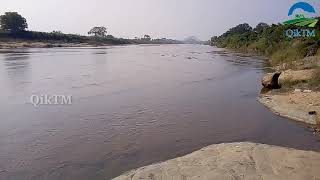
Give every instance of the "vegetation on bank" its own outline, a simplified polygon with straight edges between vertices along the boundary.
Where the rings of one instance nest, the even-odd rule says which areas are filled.
[[[146,35],[142,38],[129,39],[117,38],[111,35],[107,35],[107,28],[102,26],[93,27],[88,33],[89,36],[80,35],[76,34],[65,34],[60,31],[46,32],[40,32],[27,30],[28,28],[27,20],[16,12],[6,12],[5,14],[0,16],[0,43],[13,42],[33,42],[56,43],[56,44],[63,43],[71,43],[76,44],[85,43],[91,45],[106,45],[135,44],[173,44],[182,43],[179,41],[164,38],[160,39],[153,39],[148,35]]]
[[[291,38],[285,36],[285,31],[289,29],[295,29],[300,28],[293,25],[289,25],[273,24],[271,26],[265,23],[260,23],[253,29],[249,24],[245,23],[246,24],[241,24],[228,30],[227,32],[218,37],[216,36],[211,38],[211,44],[219,47],[226,48],[241,50],[241,51],[257,53],[270,57],[272,65],[277,65],[284,62],[289,62],[294,60],[298,60],[305,57],[310,56],[316,55],[318,50],[320,46],[320,34],[317,32],[315,37],[311,37]],[[315,28],[318,32],[320,29],[319,24]]]
[[[114,37],[110,35],[105,37],[97,37],[85,36],[73,34],[66,34],[59,32],[55,31],[51,32],[45,32],[27,31],[24,31],[15,33],[9,32],[0,32],[0,40],[5,42],[8,41],[35,41],[39,42],[60,43],[86,43],[94,45],[111,44],[117,45],[120,44],[126,44],[130,43],[130,41],[125,39],[114,38]]]
[[[141,38],[135,37],[134,39],[130,40],[132,43],[137,44],[181,44],[184,42],[180,41],[171,39],[164,38],[156,39],[152,39],[150,35],[145,35]]]
[[[103,44],[127,44],[131,42],[129,40],[116,38],[110,35],[106,35],[107,32],[105,27],[95,27],[90,30],[88,34],[93,36],[87,36],[72,34],[65,34],[60,31],[47,32],[27,31],[28,25],[26,19],[16,12],[6,12],[5,14],[0,16],[0,39],[2,42],[11,41],[35,41],[40,42],[71,43],[79,43],[98,44],[96,45]]]
[[[230,29],[220,36],[215,36],[211,38],[211,45],[219,47],[237,50],[248,53],[260,54],[269,57],[270,64],[276,69],[281,70],[291,69],[295,70],[302,69],[317,69],[317,73],[313,79],[307,82],[302,82],[288,83],[286,84],[292,88],[297,87],[296,85],[306,84],[311,87],[318,89],[320,89],[320,70],[319,66],[320,52],[320,23],[315,27],[316,33],[314,37],[303,37],[291,38],[286,36],[286,30],[291,29],[305,29],[294,25],[289,25],[275,24],[269,25],[265,23],[260,23],[254,28],[245,22]]]

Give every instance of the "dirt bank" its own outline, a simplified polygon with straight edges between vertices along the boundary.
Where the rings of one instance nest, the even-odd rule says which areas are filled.
[[[8,42],[0,42],[0,49],[7,49],[24,48],[43,48],[60,47],[86,47],[90,46],[89,44],[85,43],[74,43],[50,42],[41,42],[23,41],[25,42],[19,41],[10,41]]]
[[[188,155],[160,163],[140,168],[126,173],[114,179],[117,180],[137,180],[141,179],[166,180],[184,180],[188,179],[193,180],[222,179],[228,180],[251,179],[290,179],[294,180],[309,179],[320,179],[320,173],[319,169],[320,165],[320,153],[317,152],[305,151],[267,145],[251,143],[232,143],[230,144],[226,144],[212,145],[192,153]]]
[[[273,74],[277,74],[281,73],[277,81],[281,88],[272,90],[266,91],[258,99],[264,105],[269,108],[275,113],[282,116],[311,125],[317,133],[319,132],[320,118],[320,94],[319,90],[320,84],[320,70],[318,65],[320,61],[320,57],[309,57],[304,59],[297,62],[291,63],[291,69],[285,69],[289,67],[287,63],[273,68],[277,73],[270,73],[266,74],[262,81],[262,85],[268,84],[266,80]]]
[[[320,92],[311,92],[308,90],[302,90],[298,89],[293,92],[273,94],[267,95],[262,95],[259,99],[260,102],[269,108],[274,112],[279,115],[312,125],[316,125],[320,123],[320,115],[319,117],[320,109]]]

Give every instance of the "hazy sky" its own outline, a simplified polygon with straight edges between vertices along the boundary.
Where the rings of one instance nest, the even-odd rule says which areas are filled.
[[[29,30],[42,31],[48,31],[59,30],[66,33],[86,34],[92,26],[107,26],[109,34],[119,37],[132,38],[136,36],[140,37],[145,34],[148,34],[155,38],[165,37],[177,39],[184,39],[185,37],[193,35],[205,40],[209,39],[212,35],[219,35],[231,27],[240,23],[247,22],[254,27],[259,22],[275,23],[282,22],[288,19],[287,14],[291,5],[299,1],[293,0],[89,0],[0,0],[0,15],[7,11],[16,11],[26,18],[29,25]],[[319,0],[305,0],[315,6],[317,11],[320,11]]]

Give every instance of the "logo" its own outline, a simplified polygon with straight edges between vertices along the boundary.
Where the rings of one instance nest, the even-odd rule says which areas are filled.
[[[302,13],[298,13],[296,14],[295,14],[294,18],[290,20],[284,22],[285,25],[295,25],[299,27],[304,27],[306,28],[290,29],[289,29],[284,32],[287,37],[290,38],[309,37],[315,37],[316,35],[316,29],[311,29],[315,27],[318,22],[318,19],[316,18],[311,17],[311,18],[306,17],[306,15]],[[294,15],[294,11],[295,12],[300,9],[304,12],[307,12],[312,14],[316,12],[313,6],[308,3],[304,2],[298,2],[293,5],[289,10],[288,15],[289,17]]]
[[[308,18],[303,14],[296,14],[294,18],[295,19],[289,20],[284,22],[285,25],[294,25],[303,27],[308,26],[306,27],[314,28],[317,23],[318,23],[318,19],[314,18]],[[296,9],[301,9],[305,12],[312,13],[316,13],[316,12],[313,6],[308,3],[304,2],[299,2],[295,4],[289,9],[288,16],[292,16]]]

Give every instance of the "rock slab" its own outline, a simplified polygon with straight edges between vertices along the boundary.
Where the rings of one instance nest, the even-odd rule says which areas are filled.
[[[268,145],[243,142],[245,143],[236,143],[212,145],[192,153],[188,155],[156,164],[140,168],[126,173],[114,179],[115,180],[200,180],[212,180],[216,179],[227,180],[246,180],[269,179],[276,180],[280,179],[301,180],[316,180],[320,179],[320,152],[304,151],[280,147]]]
[[[318,112],[320,112],[320,92],[313,92],[309,90],[301,90],[297,89],[292,93],[277,94],[267,95],[261,95],[258,100],[263,104],[270,109],[275,113],[281,116],[289,118],[298,121],[309,124],[314,125],[320,124],[320,116]],[[311,114],[309,113],[315,110],[315,113]]]

